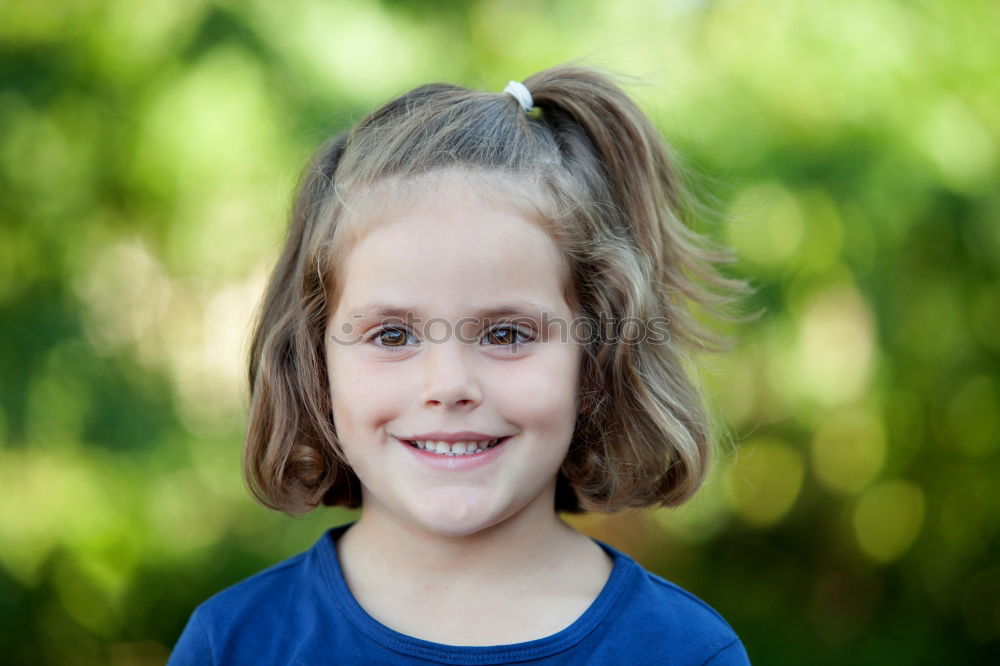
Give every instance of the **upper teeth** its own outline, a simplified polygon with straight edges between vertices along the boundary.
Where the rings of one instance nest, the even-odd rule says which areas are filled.
[[[491,447],[500,441],[498,438],[493,440],[467,441],[451,442],[426,440],[424,441],[412,441],[413,446],[435,453],[447,455],[463,455],[477,453]]]

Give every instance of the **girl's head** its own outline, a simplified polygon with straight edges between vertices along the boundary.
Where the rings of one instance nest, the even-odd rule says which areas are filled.
[[[327,322],[326,357],[333,416],[339,447],[349,467],[363,483],[364,509],[432,533],[465,537],[514,515],[552,518],[557,474],[567,454],[578,412],[577,391],[581,346],[559,327],[574,318],[566,297],[562,251],[542,227],[537,215],[480,193],[488,184],[450,172],[438,174],[420,190],[393,194],[385,205],[362,205],[365,231],[336,268],[342,286]]]
[[[502,455],[510,478],[496,482],[485,501],[512,506],[535,490],[565,512],[683,503],[701,483],[707,465],[710,430],[700,395],[686,368],[689,352],[718,342],[692,317],[691,306],[717,312],[745,288],[715,271],[729,256],[683,225],[684,194],[663,144],[652,125],[617,85],[591,69],[565,66],[546,70],[526,80],[536,109],[527,114],[513,96],[438,84],[420,87],[392,101],[323,146],[303,176],[284,248],[263,300],[250,351],[251,407],[243,465],[250,487],[261,503],[293,514],[321,505],[361,505],[361,479],[370,491],[407,493],[406,476],[396,473],[404,455],[436,458],[408,443],[419,435],[474,430],[482,436],[513,437],[486,455],[442,458],[453,467]],[[468,496],[473,485],[457,477],[454,488],[444,484],[434,502]],[[497,306],[516,306],[513,312],[492,312]],[[426,478],[438,478],[431,461]]]

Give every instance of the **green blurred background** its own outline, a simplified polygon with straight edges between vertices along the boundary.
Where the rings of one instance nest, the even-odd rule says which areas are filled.
[[[767,308],[733,353],[704,359],[704,377],[734,436],[702,493],[682,509],[585,517],[574,522],[711,602],[741,634],[755,663],[981,663],[1000,652],[1000,525],[998,371],[1000,355],[1000,56],[997,2],[595,1],[215,1],[199,0],[12,2],[0,3],[0,639],[5,664],[161,664],[195,605],[217,590],[311,545],[326,527],[351,519],[347,511],[325,509],[295,520],[254,505],[241,484],[239,461],[246,402],[242,364],[248,321],[280,246],[291,189],[300,167],[323,138],[394,94],[435,79],[495,90],[545,67],[576,58],[642,78],[631,90],[681,155],[721,219],[711,232],[736,246],[742,261],[732,270],[760,287],[750,306]]]

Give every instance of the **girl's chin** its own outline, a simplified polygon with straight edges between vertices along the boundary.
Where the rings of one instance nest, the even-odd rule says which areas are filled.
[[[517,511],[507,502],[499,501],[495,498],[470,498],[467,491],[464,496],[450,496],[440,493],[422,497],[418,504],[407,509],[408,517],[403,518],[414,530],[446,538],[458,539],[476,536],[509,520]]]
[[[421,512],[421,515],[415,516],[413,526],[427,533],[443,537],[456,539],[474,536],[502,522],[502,515],[494,511],[477,511],[472,510],[460,512],[447,511]]]
[[[513,492],[509,488],[481,486],[429,487],[410,483],[406,488],[398,488],[381,502],[376,502],[369,496],[364,503],[375,514],[368,517],[371,522],[381,522],[379,515],[398,526],[404,526],[411,532],[454,539],[472,537],[506,525],[512,526],[516,523],[524,527],[525,522],[554,520],[553,510],[540,510],[542,504],[552,507],[551,494],[545,492],[529,494]]]

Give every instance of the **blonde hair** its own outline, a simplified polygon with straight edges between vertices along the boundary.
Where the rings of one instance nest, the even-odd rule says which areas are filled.
[[[525,189],[565,256],[574,307],[581,316],[611,322],[611,330],[586,343],[581,363],[580,414],[557,484],[556,510],[573,512],[681,504],[700,486],[707,468],[712,430],[697,384],[687,369],[693,351],[722,349],[724,340],[694,318],[698,308],[724,320],[737,320],[728,307],[750,290],[745,282],[723,277],[717,266],[732,261],[732,254],[685,225],[690,203],[663,141],[646,116],[610,78],[588,67],[559,65],[525,79],[537,110],[526,114],[511,94],[481,92],[446,84],[421,86],[383,105],[353,128],[324,144],[303,173],[282,254],[273,271],[254,328],[249,355],[250,411],[244,451],[244,474],[252,494],[264,505],[295,515],[323,505],[361,506],[360,483],[341,453],[332,416],[324,348],[325,325],[338,291],[337,266],[345,247],[343,221],[348,200],[383,184],[458,168],[528,185]],[[624,341],[622,322],[657,318],[669,322],[669,342]]]

